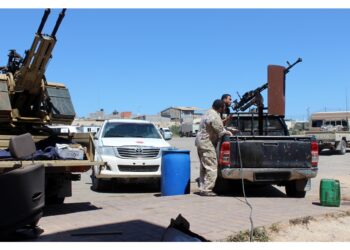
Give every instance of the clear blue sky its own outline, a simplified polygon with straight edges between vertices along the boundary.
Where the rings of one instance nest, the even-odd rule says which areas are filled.
[[[235,100],[237,91],[242,95],[246,91],[256,88],[267,81],[267,64],[286,65],[287,59],[291,62],[299,57],[303,57],[303,62],[295,67],[287,77],[286,107],[288,118],[305,119],[308,107],[310,112],[329,110],[346,110],[346,90],[348,94],[348,102],[350,107],[350,34],[349,30],[350,18],[350,10],[300,10],[284,9],[277,10],[201,9],[162,9],[158,10],[140,9],[68,9],[57,36],[58,41],[53,53],[53,58],[48,67],[46,76],[49,81],[62,82],[68,86],[78,116],[85,116],[101,108],[108,112],[117,111],[131,111],[136,114],[155,114],[170,106],[195,106],[205,109],[224,93],[231,93]],[[0,9],[1,36],[0,45],[0,65],[6,64],[8,50],[15,48],[21,54],[29,48],[42,16],[44,9],[15,9],[10,10]],[[43,32],[50,33],[60,10],[54,9]]]

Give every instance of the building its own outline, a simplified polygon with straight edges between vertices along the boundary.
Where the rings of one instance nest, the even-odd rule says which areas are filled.
[[[120,114],[120,118],[123,119],[131,119],[132,115],[132,112],[121,112]]]
[[[128,119],[132,118],[132,112],[128,111],[120,112],[120,113],[117,111],[116,110],[114,111],[110,114],[106,114],[104,111],[104,109],[100,109],[100,110],[93,113],[90,113],[86,119],[89,120],[98,120],[117,119]]]
[[[85,133],[89,133],[89,132],[93,133],[97,133],[101,127],[103,123],[103,120],[90,119],[82,118],[78,118],[73,121],[72,125],[78,127],[79,131]]]
[[[160,112],[162,117],[171,118],[169,119],[173,122],[180,123],[185,119],[191,118],[192,120],[195,115],[195,111],[199,110],[199,108],[195,107],[170,107]]]
[[[163,117],[159,114],[157,115],[144,115],[136,117],[133,118],[135,119],[142,120],[146,120],[152,122],[153,124],[159,128],[164,127],[170,127],[175,124],[172,122],[171,122],[170,118],[164,117]]]

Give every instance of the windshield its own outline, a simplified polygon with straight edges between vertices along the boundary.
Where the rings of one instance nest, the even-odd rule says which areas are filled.
[[[157,130],[153,124],[133,123],[118,123],[114,122],[112,123],[108,123],[105,125],[102,137],[126,137],[147,138],[151,138],[162,139],[157,131]]]

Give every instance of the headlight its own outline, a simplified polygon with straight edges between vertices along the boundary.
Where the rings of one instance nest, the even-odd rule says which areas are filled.
[[[115,152],[113,147],[110,147],[103,146],[99,147],[99,154],[101,155],[116,156]]]

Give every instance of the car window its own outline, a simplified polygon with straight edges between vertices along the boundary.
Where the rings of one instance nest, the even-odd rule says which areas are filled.
[[[123,123],[111,122],[106,124],[103,132],[102,137],[125,137],[146,138],[154,138],[159,139],[161,138],[157,130],[153,124]]]

